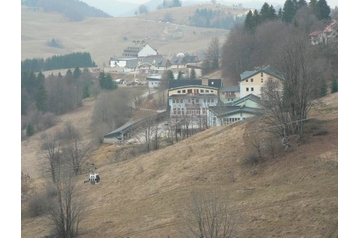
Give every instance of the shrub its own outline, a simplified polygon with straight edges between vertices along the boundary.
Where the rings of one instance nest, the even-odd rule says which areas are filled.
[[[57,124],[57,118],[55,114],[50,112],[45,112],[47,113],[43,114],[42,119],[42,129],[44,130],[49,128]]]
[[[249,166],[253,166],[259,164],[261,160],[261,158],[255,154],[251,154],[249,155],[245,158],[243,162],[245,164],[243,165]]]
[[[30,217],[36,217],[45,214],[49,211],[48,202],[47,198],[45,194],[40,194],[36,193],[36,194],[32,196],[29,202],[28,206],[28,210]]]

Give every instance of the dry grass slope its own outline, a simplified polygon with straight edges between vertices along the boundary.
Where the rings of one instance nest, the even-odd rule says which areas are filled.
[[[47,13],[40,10],[35,11],[26,7],[21,7],[21,60],[36,58],[48,58],[54,55],[61,55],[76,52],[89,52],[96,63],[101,67],[108,65],[110,57],[117,56],[121,56],[124,49],[133,45],[133,40],[144,40],[148,35],[149,39],[149,44],[165,57],[170,58],[178,53],[200,54],[205,51],[210,41],[213,37],[218,36],[223,43],[229,30],[191,27],[187,25],[188,18],[195,10],[198,6],[193,6],[157,11],[149,14],[136,17],[116,18],[88,18],[80,22],[71,22],[62,15],[55,13]],[[45,44],[52,39],[58,39],[63,45],[62,49],[50,47]],[[166,23],[157,21],[167,12],[171,12],[173,19],[173,23]],[[238,8],[230,11],[240,14],[244,11]],[[209,7],[213,7],[210,5],[204,5],[200,8]],[[125,36],[128,40],[123,40]]]
[[[111,145],[103,145],[93,154],[90,160],[96,162],[101,178],[101,184],[94,186],[82,183],[88,175],[78,176],[79,190],[87,204],[87,216],[80,225],[81,237],[179,237],[178,230],[181,226],[180,215],[190,199],[189,193],[193,188],[202,189],[217,189],[230,201],[230,205],[240,218],[238,234],[242,237],[338,237],[338,93],[324,97],[323,104],[312,111],[311,116],[316,118],[308,125],[311,129],[305,138],[305,143],[297,144],[293,143],[291,151],[281,153],[275,158],[253,167],[242,166],[242,161],[248,153],[248,145],[242,138],[247,125],[244,121],[225,130],[224,127],[212,128],[166,148],[139,156],[133,159],[119,162],[115,157],[115,151],[119,148]],[[22,218],[22,237],[42,237],[50,233],[43,217],[32,219]],[[91,109],[90,101],[85,112],[66,115],[67,119],[73,116],[76,124],[88,129],[88,125],[79,115],[85,116]],[[23,154],[27,154],[30,148],[25,145],[33,143],[32,138],[22,144]],[[326,130],[327,134],[319,136],[312,135],[319,130]],[[34,160],[35,158],[28,156],[22,158],[23,166],[27,164],[25,160]],[[248,187],[253,190],[244,190]]]

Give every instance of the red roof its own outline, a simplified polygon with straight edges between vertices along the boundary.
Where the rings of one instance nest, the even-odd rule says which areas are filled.
[[[323,32],[321,31],[315,31],[311,33],[310,32],[309,36],[317,36],[321,34]]]

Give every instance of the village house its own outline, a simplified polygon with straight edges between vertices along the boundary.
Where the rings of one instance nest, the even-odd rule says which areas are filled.
[[[188,130],[193,131],[199,131],[208,128],[208,111],[209,107],[217,105],[218,101],[218,88],[205,85],[200,85],[201,80],[186,80],[191,82],[197,81],[197,85],[189,84],[181,86],[173,87],[169,86],[168,93],[168,105],[171,124],[176,126],[177,130],[181,133],[185,131],[188,132]],[[179,82],[183,80],[170,80]]]
[[[323,44],[329,44],[333,42],[337,42],[338,40],[338,21],[334,20],[332,20],[332,22],[322,31],[318,30],[313,32],[309,34],[311,43],[312,45]]]
[[[284,78],[283,74],[270,66],[266,66],[254,71],[245,71],[240,76],[239,86],[229,86],[220,88],[219,93],[220,103],[217,105],[209,108],[209,126],[219,126],[252,117],[256,115],[260,111],[261,89],[268,82],[282,82]],[[278,89],[282,91],[282,86]]]
[[[237,100],[233,102],[221,103],[219,105],[209,108],[209,123],[210,127],[223,125],[238,121],[244,120],[247,118],[255,116],[260,110],[260,99],[257,95],[250,94],[242,98]]]
[[[241,74],[240,75],[240,80],[239,84],[240,90],[240,98],[242,98],[250,94],[253,94],[261,98],[261,88],[264,87],[267,82],[276,82],[276,81],[280,82],[285,79],[284,78],[284,74],[283,73],[278,71],[272,67],[271,66],[267,66],[253,71],[246,71]]]

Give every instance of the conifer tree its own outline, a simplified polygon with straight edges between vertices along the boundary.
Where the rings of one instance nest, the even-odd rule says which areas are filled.
[[[321,80],[320,91],[320,97],[323,97],[327,95],[327,90],[328,92],[327,87],[327,81],[323,79]]]
[[[41,84],[38,89],[35,96],[36,106],[36,107],[39,111],[46,112],[47,98],[47,94],[46,90],[44,86],[44,84]]]
[[[253,15],[252,11],[250,10],[246,16],[244,23],[244,27],[246,31],[251,32],[253,32],[255,28],[254,26]]]
[[[81,75],[82,72],[81,71],[79,68],[80,67],[76,67],[73,73],[73,75],[74,79],[78,79]]]
[[[284,4],[282,18],[283,21],[287,23],[291,23],[294,17],[296,12],[294,4],[292,0],[286,0]]]
[[[28,136],[32,136],[34,133],[34,128],[31,122],[29,122],[26,129],[26,135]]]
[[[190,79],[196,79],[196,73],[194,68],[192,68],[190,74]]]
[[[326,0],[319,0],[317,3],[318,10],[318,14],[317,17],[319,20],[323,20],[330,19],[330,12],[331,12],[330,8],[327,4]]]
[[[335,93],[338,92],[338,78],[336,77],[334,78],[333,78],[331,86],[331,93]]]

